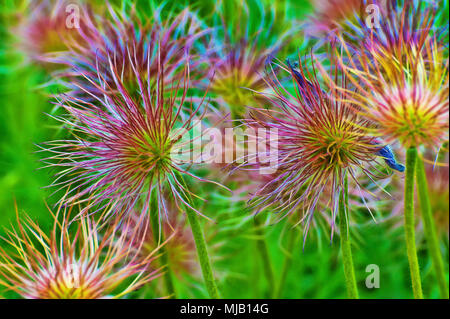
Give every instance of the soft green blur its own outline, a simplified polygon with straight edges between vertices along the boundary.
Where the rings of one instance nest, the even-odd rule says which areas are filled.
[[[44,168],[37,144],[63,136],[57,122],[45,114],[54,112],[50,97],[55,88],[41,86],[51,79],[41,67],[24,63],[23,56],[17,51],[12,38],[8,33],[8,27],[15,23],[12,15],[23,2],[2,0],[0,6],[2,12],[0,50],[0,199],[0,236],[5,234],[3,228],[15,223],[16,214],[15,201],[20,213],[26,212],[39,222],[45,230],[51,227],[52,219],[46,205],[53,206],[58,199],[58,195],[48,196],[55,190],[44,188],[51,183],[54,169]],[[224,230],[228,216],[238,219],[249,214],[242,206],[231,202],[224,196],[213,196],[203,208],[202,212],[209,217],[220,216],[220,221],[206,228],[211,233],[217,233],[215,240],[221,244],[214,266],[219,279],[219,288],[224,298],[259,298],[269,296],[260,258],[256,252],[254,237],[250,222]],[[352,229],[354,240],[354,259],[361,298],[412,298],[402,227],[392,227],[402,221],[398,219],[380,223],[367,222]],[[330,242],[329,235],[322,230],[313,230],[303,249],[301,238],[296,245],[292,264],[282,298],[346,298],[346,292],[337,236]],[[286,245],[286,233],[289,228],[284,222],[266,228],[271,257],[274,265],[276,279],[278,279],[285,256],[281,247]],[[421,235],[419,235],[420,245],[419,256],[425,297],[438,298],[439,294],[430,259]],[[191,280],[177,281],[178,297],[207,297],[201,280]],[[374,263],[380,267],[380,289],[369,289],[365,287],[366,267]],[[303,19],[311,10],[308,1],[293,1],[286,15],[293,19]],[[201,12],[208,12],[216,1],[199,1],[189,4]],[[130,295],[130,297],[158,297],[145,288]],[[442,243],[448,273],[448,239],[444,238]],[[13,293],[0,291],[0,297],[18,297]],[[183,8],[186,1],[172,2],[173,6]],[[148,8],[147,1],[137,1],[144,8]],[[264,0],[267,6],[272,1]]]

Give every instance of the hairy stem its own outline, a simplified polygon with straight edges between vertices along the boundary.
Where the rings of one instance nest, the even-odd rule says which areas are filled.
[[[186,205],[186,211],[193,235],[200,264],[201,266],[203,278],[210,298],[216,299],[220,298],[219,292],[216,283],[213,273],[210,260],[208,253],[203,231],[201,227],[197,213],[190,208],[190,207]],[[175,174],[178,180],[185,185],[184,179],[179,172],[175,171]],[[188,203],[192,206],[193,202],[190,193],[186,191]]]
[[[406,161],[406,170],[404,196],[404,224],[406,244],[408,258],[414,298],[418,299],[422,299],[423,297],[418,259],[416,250],[415,235],[414,199],[414,179],[417,156],[417,152],[416,148],[410,148],[407,150]]]
[[[207,250],[205,239],[198,218],[197,213],[192,210],[188,207],[186,207],[186,211],[191,227],[194,238],[203,276],[209,296],[212,298],[216,299],[220,298],[218,290],[213,274],[209,256]]]
[[[416,165],[416,182],[418,189],[421,212],[427,244],[433,263],[435,273],[439,286],[441,298],[445,299],[449,298],[449,293],[445,276],[444,265],[439,245],[439,241],[437,236],[431,207],[424,164],[422,160],[418,158]]]
[[[298,238],[299,232],[298,233],[296,229],[291,229],[289,232],[287,247],[287,252],[284,259],[280,277],[279,282],[273,298],[278,299],[282,296],[284,286],[286,282],[287,275],[291,266],[292,263],[293,251]]]
[[[157,205],[156,191],[152,192],[150,207],[150,222],[154,241],[158,246],[164,242],[164,235],[162,227],[160,227],[159,217]],[[168,256],[167,252],[163,244],[159,249],[160,256],[159,258],[161,263],[165,268],[165,272],[163,278],[166,291],[169,297],[175,299],[176,295],[174,284],[173,285],[172,273]]]
[[[340,237],[341,249],[344,267],[344,271],[346,283],[348,297],[352,299],[358,299],[359,297],[354,267],[351,247],[351,243],[348,225],[348,218],[346,209],[348,209],[348,188],[347,177],[345,177],[344,190],[340,192],[339,203],[339,221]]]
[[[269,251],[265,238],[265,234],[263,228],[263,227],[257,215],[253,218],[255,227],[255,232],[257,237],[256,242],[259,253],[263,263],[263,267],[266,278],[268,282],[269,289],[270,295],[274,293],[274,273],[273,268],[271,262]]]

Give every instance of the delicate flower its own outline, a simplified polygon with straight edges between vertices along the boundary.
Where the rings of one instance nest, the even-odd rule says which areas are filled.
[[[52,185],[74,186],[65,202],[70,203],[89,200],[94,205],[104,202],[115,204],[120,211],[128,212],[142,199],[145,204],[143,211],[148,211],[151,191],[156,189],[160,216],[167,210],[163,194],[165,188],[176,203],[182,203],[194,209],[187,199],[189,194],[195,196],[186,186],[183,176],[189,176],[201,181],[206,181],[187,170],[195,160],[196,154],[200,154],[195,137],[191,138],[191,131],[196,123],[202,119],[201,111],[203,99],[195,108],[193,103],[188,104],[187,97],[189,86],[189,58],[186,56],[184,72],[172,83],[171,90],[165,89],[165,65],[159,60],[155,88],[151,90],[149,69],[145,80],[137,71],[134,60],[130,57],[130,63],[134,68],[140,95],[134,98],[119,77],[119,72],[112,63],[109,68],[118,91],[110,87],[106,81],[99,84],[91,82],[101,94],[94,96],[96,103],[66,94],[58,103],[68,112],[69,116],[58,118],[74,132],[74,139],[50,142],[47,150],[56,154],[48,159],[54,165],[65,169],[57,173],[58,177]],[[100,72],[98,78],[103,79]]]
[[[354,185],[362,197],[360,174],[376,184],[375,179],[380,172],[376,166],[377,152],[384,146],[378,144],[375,138],[368,135],[365,128],[371,124],[354,112],[347,102],[334,96],[334,87],[329,93],[323,90],[315,73],[311,73],[300,64],[300,72],[290,68],[290,73],[298,88],[296,94],[291,94],[282,87],[278,86],[278,81],[269,80],[273,92],[261,94],[275,106],[273,110],[257,109],[268,117],[265,121],[255,117],[247,121],[248,126],[256,128],[276,129],[278,133],[277,139],[278,149],[269,155],[276,158],[276,172],[266,184],[254,193],[250,201],[251,206],[258,207],[257,213],[270,207],[275,211],[284,212],[284,216],[297,211],[307,222],[306,227],[308,231],[313,214],[320,202],[331,208],[333,226],[337,208],[337,200],[344,187],[345,176],[349,177],[349,184]],[[258,168],[261,163],[251,164],[258,154],[249,154],[244,167],[251,169]],[[258,139],[267,137],[257,135]]]
[[[131,248],[131,242],[124,234],[118,234],[119,221],[122,228],[128,228],[132,233],[130,219],[117,219],[104,232],[100,231],[100,224],[87,215],[82,216],[79,220],[70,222],[69,218],[71,211],[60,207],[54,216],[53,230],[49,236],[28,216],[17,217],[18,227],[8,232],[4,240],[11,247],[11,252],[5,248],[0,248],[0,284],[16,292],[26,298],[49,299],[80,299],[119,298],[127,294],[153,279],[159,275],[159,269],[151,272],[145,272],[145,267],[154,257],[154,253],[149,251],[147,256],[139,261]]]
[[[404,1],[404,5],[392,4],[378,28],[370,27],[361,22],[359,26],[340,37],[342,45],[340,63],[345,73],[358,89],[348,93],[349,98],[360,107],[360,114],[376,124],[376,130],[370,133],[382,137],[390,144],[397,139],[405,147],[424,145],[431,147],[439,145],[446,139],[448,128],[448,58],[446,58],[444,39],[445,29],[438,31],[434,26],[437,14],[436,7],[411,1]],[[360,40],[354,43],[355,36]]]
[[[376,124],[376,128],[371,133],[384,137],[388,143],[398,140],[406,148],[424,145],[428,147],[436,147],[448,139],[448,113],[449,109],[448,72],[448,61],[435,39],[431,38],[425,43],[419,52],[413,46],[406,56],[404,62],[399,65],[394,62],[390,63],[385,59],[381,62],[377,59],[371,59],[362,51],[360,55],[350,58],[351,62],[346,64],[341,58],[341,64],[346,74],[358,90],[346,93],[354,103],[359,105],[361,115]]]

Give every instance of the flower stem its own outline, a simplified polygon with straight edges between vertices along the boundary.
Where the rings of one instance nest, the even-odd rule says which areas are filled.
[[[213,274],[209,256],[207,250],[206,244],[203,232],[200,225],[198,218],[197,213],[188,207],[186,207],[186,211],[191,227],[194,238],[199,259],[202,271],[203,276],[209,296],[214,299],[220,298],[218,290]]]
[[[414,176],[417,157],[417,149],[412,147],[407,150],[406,159],[406,169],[404,197],[404,222],[407,253],[409,264],[414,298],[419,299],[423,299],[423,297],[418,259],[416,250],[415,235],[414,199]]]
[[[430,201],[424,163],[419,157],[416,164],[416,183],[418,187],[419,198],[421,209],[422,218],[424,226],[425,235],[429,250],[433,263],[435,273],[439,286],[441,298],[448,299],[449,297],[449,293],[446,281],[443,261],[441,252],[439,246],[439,242],[435,227]]]
[[[207,248],[204,236],[199,220],[197,213],[190,208],[189,206],[185,205],[186,211],[193,235],[200,264],[201,266],[203,278],[209,295],[211,299],[216,299],[220,298],[219,292],[214,277],[209,256],[207,250]],[[178,171],[175,171],[175,174],[178,180],[185,185],[184,179]],[[189,192],[186,192],[188,202],[192,205],[193,201]]]
[[[153,237],[155,244],[159,246],[164,240],[164,235],[162,227],[160,229],[159,216],[157,206],[156,190],[152,194],[150,206],[150,221]],[[167,252],[164,245],[159,247],[160,257],[159,257],[161,264],[165,266],[164,281],[165,288],[167,293],[169,297],[175,299],[176,295],[175,289],[172,278],[172,273],[168,256]]]
[[[286,282],[287,275],[292,263],[292,253],[294,249],[298,236],[299,232],[298,232],[294,229],[289,230],[289,234],[287,246],[287,252],[284,259],[280,277],[279,282],[273,298],[278,299],[280,298],[283,291],[284,286]]]
[[[344,189],[341,193],[339,199],[339,221],[340,237],[341,249],[343,260],[345,277],[347,289],[347,294],[349,298],[353,299],[357,299],[359,298],[356,279],[352,255],[351,244],[350,236],[348,228],[348,222],[346,209],[348,209],[348,186],[347,177],[345,177]]]
[[[262,226],[263,226],[257,216],[253,217],[255,228],[255,232],[257,237],[256,242],[258,249],[260,255],[263,263],[263,267],[266,278],[268,282],[269,290],[270,294],[273,294],[274,290],[274,273],[270,258],[269,251],[265,238],[265,235]]]

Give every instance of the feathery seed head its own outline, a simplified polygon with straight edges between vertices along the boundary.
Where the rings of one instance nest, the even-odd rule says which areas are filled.
[[[259,98],[251,90],[260,91],[267,88],[263,74],[267,61],[272,55],[285,49],[292,41],[292,35],[294,28],[291,23],[287,24],[276,15],[277,7],[272,5],[268,10],[257,0],[251,7],[247,1],[236,3],[231,12],[227,11],[226,1],[220,1],[217,7],[217,12],[214,20],[218,21],[212,44],[212,53],[208,56],[212,81],[210,88],[210,92],[215,95],[220,107],[225,107],[224,113],[231,113],[232,119],[240,119],[246,112],[247,106]],[[253,21],[254,16],[260,17],[258,21]]]
[[[11,250],[0,249],[0,284],[16,292],[26,298],[51,299],[80,299],[119,298],[136,289],[159,275],[159,269],[149,273],[145,273],[145,267],[154,257],[154,252],[149,252],[143,262],[132,253],[131,242],[123,235],[118,234],[117,229],[120,222],[122,228],[129,228],[131,224],[129,219],[116,219],[105,232],[100,230],[100,224],[87,215],[83,215],[79,220],[73,221],[68,220],[72,209],[64,209],[60,206],[54,217],[54,224],[52,232],[48,235],[28,216],[17,217],[18,228],[9,231],[3,240],[10,246]],[[133,233],[137,242],[137,232]],[[109,213],[107,208],[103,213]]]
[[[444,52],[434,37],[430,38],[419,52],[412,46],[401,65],[394,62],[390,62],[386,59],[379,60],[370,58],[363,53],[353,58],[356,62],[345,63],[341,58],[341,64],[346,74],[359,91],[347,92],[350,99],[360,106],[360,113],[377,125],[377,134],[386,138],[387,142],[398,140],[406,148],[424,145],[428,147],[436,147],[448,139],[448,119],[449,103],[448,82],[449,78],[448,69],[448,57],[444,58]]]
[[[85,42],[73,47],[69,55],[60,56],[59,60],[72,68],[59,76],[67,82],[67,86],[74,90],[73,94],[90,98],[101,93],[92,82],[98,85],[102,82],[106,82],[111,89],[119,90],[115,83],[115,78],[119,79],[127,90],[129,94],[135,96],[139,95],[139,86],[136,79],[137,74],[147,84],[154,88],[160,67],[159,64],[164,64],[165,84],[170,85],[178,72],[184,68],[186,52],[190,52],[191,67],[191,77],[199,60],[197,55],[194,55],[191,49],[199,38],[210,31],[202,29],[197,17],[188,8],[176,15],[170,14],[166,21],[161,18],[162,7],[156,9],[152,16],[145,19],[140,18],[134,6],[127,10],[119,10],[114,8],[108,3],[108,17],[85,15],[86,27],[79,32]]]
[[[327,189],[326,207],[331,207],[333,224],[337,206],[337,199],[344,186],[345,176],[349,177],[351,184],[358,188],[360,193],[363,187],[358,180],[360,174],[373,180],[379,172],[376,167],[377,152],[384,146],[378,144],[375,138],[367,135],[365,128],[371,124],[354,112],[348,104],[334,95],[334,88],[330,87],[329,93],[323,90],[315,72],[311,73],[300,62],[300,71],[286,67],[298,89],[294,95],[290,93],[275,81],[269,83],[273,93],[262,93],[263,97],[269,99],[274,106],[273,110],[257,110],[265,114],[267,120],[260,120],[255,117],[247,121],[247,125],[268,128],[276,128],[278,132],[278,152],[274,156],[278,157],[277,171],[267,183],[253,195],[250,204],[258,208],[258,212],[269,207],[276,211],[284,211],[285,215],[302,210],[301,214],[307,222],[307,229],[318,203],[324,200],[323,195]],[[248,161],[247,166],[251,168],[256,165]]]
[[[71,191],[71,195],[65,201],[69,203],[92,200],[92,205],[113,201],[121,211],[129,212],[141,198],[146,204],[144,211],[148,209],[151,193],[154,188],[158,193],[158,208],[161,214],[165,211],[166,204],[163,198],[163,189],[167,189],[175,201],[190,205],[186,200],[186,196],[189,192],[181,175],[187,175],[199,180],[205,181],[187,171],[188,163],[193,163],[191,147],[196,144],[190,133],[196,123],[202,119],[204,97],[195,107],[193,103],[188,103],[187,96],[189,88],[189,59],[186,55],[184,72],[177,75],[177,82],[174,77],[167,88],[165,72],[166,65],[159,60],[155,86],[150,85],[150,73],[145,81],[137,71],[135,75],[140,94],[137,98],[129,92],[120,78],[114,65],[110,64],[110,71],[113,75],[115,90],[106,80],[97,85],[90,77],[86,76],[101,94],[94,95],[95,102],[66,94],[58,104],[65,108],[70,116],[58,118],[74,131],[74,139],[51,142],[48,151],[55,154],[48,159],[51,166],[58,166],[63,168],[53,185],[69,186],[76,185]],[[130,57],[129,63],[135,67],[135,61]],[[103,79],[100,72],[98,78]]]
[[[210,88],[211,92],[219,96],[222,101],[229,107],[233,118],[238,118],[245,114],[246,106],[250,105],[254,98],[254,94],[248,88],[259,91],[265,88],[265,82],[260,73],[264,68],[267,56],[263,52],[255,51],[245,39],[238,44],[224,49],[228,52],[227,56],[217,62],[214,66],[214,76]]]

